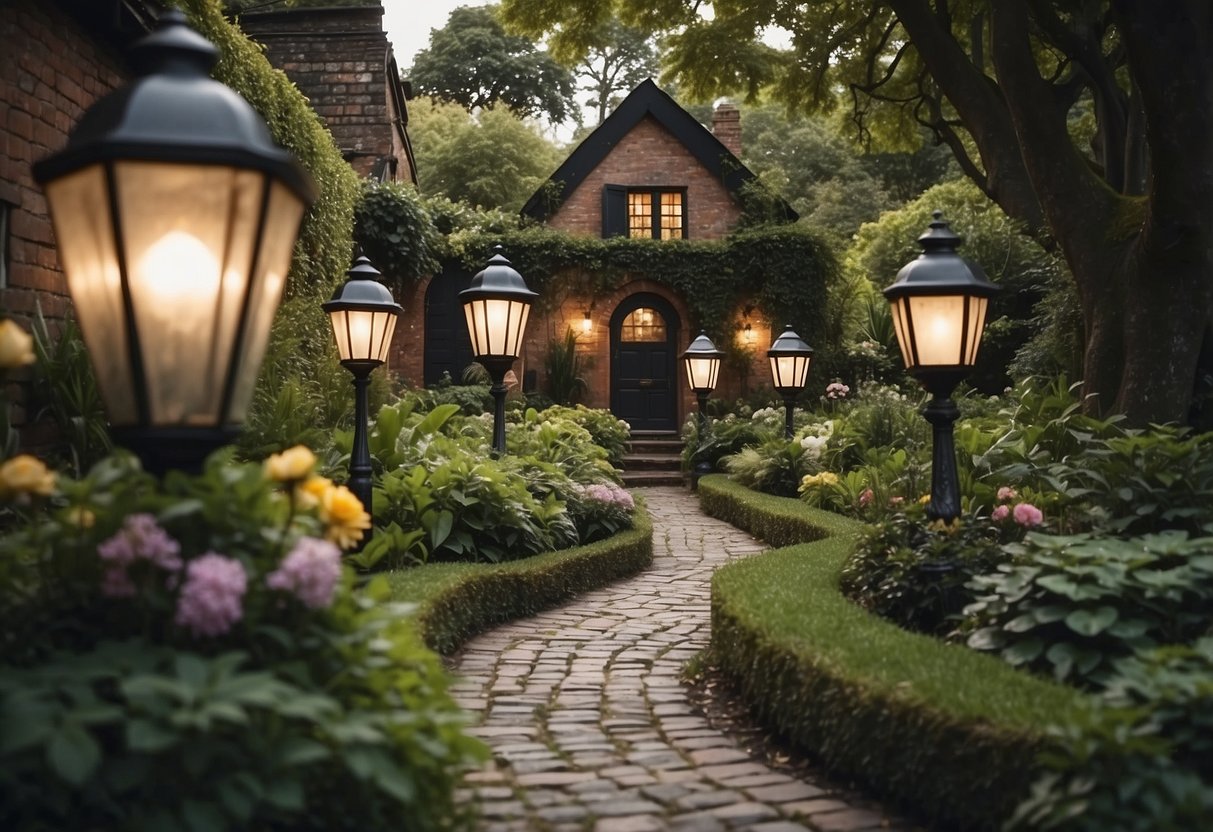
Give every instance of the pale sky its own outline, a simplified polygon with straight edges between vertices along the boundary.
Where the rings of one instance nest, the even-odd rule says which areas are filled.
[[[428,46],[431,30],[443,28],[451,11],[460,6],[473,6],[486,5],[489,0],[379,0],[384,9],[383,26],[392,44],[398,66],[405,74],[412,64],[415,53]]]

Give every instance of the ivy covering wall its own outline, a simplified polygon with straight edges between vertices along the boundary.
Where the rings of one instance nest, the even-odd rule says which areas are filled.
[[[647,279],[669,286],[686,300],[691,315],[690,328],[706,330],[719,346],[729,349],[739,308],[750,305],[778,331],[789,322],[818,352],[819,362],[829,365],[832,346],[841,340],[841,324],[831,310],[831,294],[840,290],[840,266],[834,251],[822,238],[799,227],[785,224],[753,226],[718,241],[651,240],[617,237],[605,239],[564,233],[540,226],[525,227],[517,217],[506,218],[499,212],[481,213],[443,200],[423,197],[410,187],[369,185],[357,212],[357,238],[374,262],[400,289],[435,272],[441,261],[455,261],[476,273],[499,244],[531,289],[539,293],[538,306],[552,310],[569,298],[596,300],[630,280]]]

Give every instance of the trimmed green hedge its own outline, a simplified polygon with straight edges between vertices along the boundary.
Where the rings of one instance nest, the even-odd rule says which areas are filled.
[[[453,653],[469,638],[495,624],[524,617],[552,607],[575,596],[636,573],[652,562],[652,522],[643,507],[638,505],[634,528],[595,543],[499,564],[437,563],[395,572],[389,576],[395,599],[419,604],[417,619],[424,642],[432,649],[443,654]]]
[[[820,759],[832,772],[857,779],[885,799],[913,809],[935,825],[966,829],[996,829],[1024,797],[1041,769],[1036,759],[1046,742],[1042,729],[1076,712],[1083,693],[1022,673],[989,656],[906,631],[861,609],[840,594],[838,574],[850,553],[859,524],[789,499],[754,493],[718,474],[700,479],[698,490],[704,511],[778,544],[799,538],[814,540],[723,566],[712,579],[712,658],[735,681],[760,719]]]

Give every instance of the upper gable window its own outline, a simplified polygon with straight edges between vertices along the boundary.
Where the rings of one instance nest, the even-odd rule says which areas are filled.
[[[603,237],[616,236],[662,239],[681,239],[687,237],[686,188],[661,188],[645,187],[641,188],[607,185],[604,190],[603,209]]]

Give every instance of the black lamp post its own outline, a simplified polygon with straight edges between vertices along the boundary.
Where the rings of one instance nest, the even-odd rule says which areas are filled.
[[[348,483],[350,489],[370,514],[372,493],[372,470],[368,441],[368,390],[370,373],[386,361],[392,338],[402,307],[394,301],[390,292],[379,280],[381,274],[365,256],[359,256],[347,273],[347,280],[322,307],[329,316],[342,365],[352,373],[355,392],[355,422]]]
[[[116,440],[137,453],[148,471],[196,470],[209,452],[233,439],[244,419],[286,277],[303,213],[315,197],[311,179],[289,154],[274,144],[263,121],[243,98],[207,75],[217,56],[215,47],[187,25],[181,12],[168,11],[160,19],[158,27],[131,50],[139,77],[96,103],[81,118],[63,150],[33,165],[34,175],[45,190],[68,286]]]
[[[989,298],[999,290],[986,277],[980,266],[959,256],[956,251],[962,241],[936,211],[928,230],[917,239],[925,251],[901,269],[894,284],[883,290],[891,305],[895,328],[907,371],[916,377],[932,397],[921,412],[933,427],[933,457],[931,497],[927,509],[928,517],[950,521],[960,514],[960,497],[952,425],[960,413],[950,394],[975,364],[985,324]]]
[[[793,423],[795,400],[805,387],[814,352],[812,348],[798,336],[789,323],[783,332],[772,344],[767,353],[775,389],[782,395],[785,406],[785,438],[790,440],[795,432]]]
[[[696,395],[698,404],[698,432],[701,445],[707,432],[707,399],[716,386],[723,353],[716,348],[705,332],[701,331],[700,335],[695,338],[682,355],[686,370],[689,385]],[[712,471],[711,463],[702,459],[695,467],[692,478],[692,486],[696,485],[699,477]]]
[[[460,292],[474,357],[488,372],[493,383],[490,391],[494,398],[494,424],[492,450],[494,457],[505,453],[505,433],[504,410],[507,389],[504,383],[505,376],[521,352],[526,325],[531,307],[538,295],[527,287],[522,277],[503,255],[501,246],[495,246],[495,253],[482,271],[475,275],[469,287]]]

